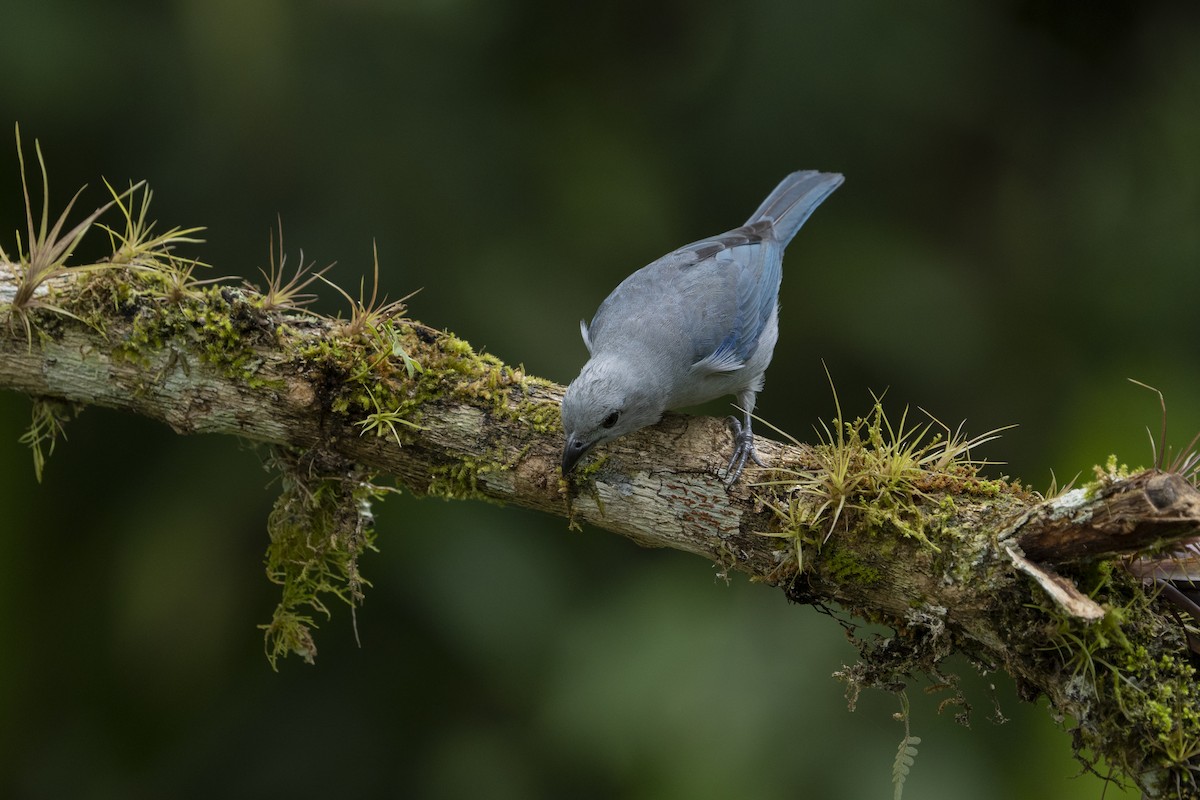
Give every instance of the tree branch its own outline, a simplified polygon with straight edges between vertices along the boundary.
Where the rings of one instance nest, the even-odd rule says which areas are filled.
[[[13,303],[24,274],[20,266],[0,260],[0,387],[46,399],[121,409],[165,422],[178,432],[229,434],[295,452],[305,450],[391,476],[414,493],[485,499],[532,508],[618,533],[644,546],[681,549],[786,591],[796,601],[840,605],[859,617],[893,627],[896,636],[860,645],[864,661],[843,674],[854,692],[863,686],[896,687],[916,671],[937,674],[945,656],[961,651],[984,669],[1003,668],[1013,675],[1026,698],[1046,694],[1057,713],[1073,719],[1080,757],[1107,759],[1154,796],[1184,785],[1187,796],[1197,796],[1191,773],[1200,754],[1200,723],[1186,633],[1137,578],[1099,559],[1193,538],[1200,526],[1200,494],[1187,480],[1168,474],[1111,475],[1095,487],[1048,501],[1012,483],[980,479],[966,462],[920,472],[903,486],[867,492],[831,466],[830,454],[847,456],[844,419],[820,447],[759,440],[758,451],[770,468],[727,488],[717,476],[730,441],[720,420],[670,414],[657,426],[609,444],[568,487],[558,472],[562,435],[558,414],[563,388],[476,353],[462,340],[412,320],[385,316],[337,321],[270,304],[251,289],[172,282],[160,269],[62,270],[39,286],[41,302],[22,309]],[[861,452],[888,445],[867,441]]]

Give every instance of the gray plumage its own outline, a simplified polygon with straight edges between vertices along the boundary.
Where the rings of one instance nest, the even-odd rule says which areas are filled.
[[[630,275],[603,301],[589,326],[581,322],[581,331],[591,357],[567,390],[562,403],[562,422],[567,435],[562,462],[564,476],[591,447],[658,422],[666,410],[695,405],[725,395],[735,395],[744,413],[743,421],[730,417],[735,449],[726,469],[727,482],[735,482],[748,457],[761,465],[753,445],[751,414],[778,336],[778,298],[784,249],[817,206],[844,181],[841,174],[802,171],[787,176],[764,201],[743,227],[681,247]]]

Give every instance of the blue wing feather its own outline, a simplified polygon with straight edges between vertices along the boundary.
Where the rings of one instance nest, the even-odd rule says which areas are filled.
[[[737,312],[731,329],[714,351],[694,364],[693,370],[716,371],[731,371],[751,357],[776,306],[781,279],[783,250],[818,205],[844,181],[840,174],[804,171],[790,174],[767,197],[744,226],[720,237],[690,246],[702,252],[716,243],[724,246],[724,250],[708,250],[709,256],[718,262],[731,261],[730,268],[738,270],[736,285]]]
[[[725,273],[733,290],[732,303],[720,341],[712,351],[699,353],[699,359],[692,367],[693,372],[729,372],[740,368],[754,353],[760,338],[775,306],[782,273],[777,244],[762,236],[770,230],[755,230],[755,226],[749,226],[703,243],[705,250],[715,244],[721,245],[720,250],[711,253],[704,266]]]

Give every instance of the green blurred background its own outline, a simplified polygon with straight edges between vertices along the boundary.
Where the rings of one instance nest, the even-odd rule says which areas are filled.
[[[85,182],[84,209],[104,201],[101,180],[148,179],[162,224],[209,226],[200,255],[221,275],[250,275],[266,263],[268,232],[280,213],[292,264],[301,248],[347,286],[368,270],[376,239],[391,297],[423,287],[410,312],[536,374],[566,383],[585,360],[576,326],[624,275],[678,245],[738,225],[788,170],[841,170],[848,178],[792,245],[785,266],[780,341],[758,413],[804,439],[833,408],[820,363],[827,362],[848,410],[866,410],[871,388],[977,431],[1020,423],[986,454],[1038,488],[1071,477],[1114,452],[1130,462],[1150,461],[1144,426],[1158,427],[1157,399],[1125,381],[1134,376],[1165,391],[1176,445],[1200,428],[1194,309],[1200,277],[1200,7],[1190,2],[742,2],[564,4],[529,0],[75,2],[18,0],[0,7],[0,121],[42,141],[57,209]],[[361,565],[374,585],[357,617],[361,649],[344,608],[318,632],[319,663],[268,669],[256,624],[268,618],[276,595],[263,576],[264,520],[274,497],[259,451],[229,439],[181,438],[144,420],[93,408],[71,425],[39,486],[19,437],[28,421],[28,399],[0,395],[0,797],[405,796],[437,798],[857,798],[890,796],[891,762],[902,733],[893,696],[868,693],[851,715],[832,672],[856,657],[835,622],[738,577],[727,587],[707,562],[681,554],[641,550],[617,537],[515,509],[394,496],[379,508],[380,552]],[[923,738],[907,797],[1099,797],[1103,784],[1080,771],[1045,708],[1019,703],[1005,675],[977,676],[960,662],[974,723],[966,730],[914,688],[913,732]],[[0,141],[0,231],[24,224],[15,153]]]

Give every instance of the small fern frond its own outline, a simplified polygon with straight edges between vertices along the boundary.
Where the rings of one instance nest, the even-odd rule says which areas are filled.
[[[892,767],[892,782],[894,789],[893,800],[902,800],[904,784],[908,776],[918,754],[918,746],[921,742],[921,738],[911,735],[909,716],[909,703],[906,693],[902,691],[898,693],[901,702],[902,710],[893,716],[904,723],[905,728],[904,735],[898,748]]]

